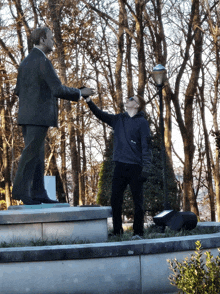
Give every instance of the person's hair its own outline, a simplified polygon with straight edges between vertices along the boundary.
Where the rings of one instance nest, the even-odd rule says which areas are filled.
[[[49,30],[50,32],[50,28],[46,27],[41,27],[34,29],[31,34],[31,41],[32,45],[38,45],[40,44],[40,40],[42,37],[46,39],[47,36],[46,35]]]
[[[134,96],[137,96],[139,100],[139,105],[138,112],[142,111],[145,112],[145,109],[146,103],[144,99],[141,95],[137,94]]]

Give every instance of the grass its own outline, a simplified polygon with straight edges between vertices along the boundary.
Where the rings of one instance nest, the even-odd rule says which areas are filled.
[[[143,239],[154,239],[159,238],[176,237],[194,235],[206,234],[210,234],[219,232],[219,228],[214,227],[212,228],[205,228],[197,227],[194,229],[189,231],[187,230],[181,230],[177,232],[177,231],[172,230],[168,227],[166,227],[164,233],[161,232],[161,227],[159,227],[155,225],[152,225],[147,228],[144,231]],[[129,227],[124,233],[123,235],[119,236],[113,236],[108,238],[108,242],[124,241],[128,241],[132,239],[133,233],[132,227]]]
[[[165,233],[161,233],[161,228],[156,226],[157,225],[152,225],[150,226],[144,230],[144,234],[143,239],[151,239],[171,237],[187,236],[191,235],[210,234],[214,233],[219,232],[219,228],[201,228],[197,227],[194,229],[190,231],[185,230],[181,230],[178,232],[172,230],[167,227],[166,228],[164,232]],[[61,245],[82,244],[95,243],[93,242],[84,240],[75,239],[74,241],[70,242],[63,242],[57,239],[57,240],[52,241],[44,240],[33,240],[28,243],[15,241],[13,242],[8,243],[4,242],[0,243],[0,248],[20,247],[31,246],[46,246]],[[126,230],[125,230],[124,234],[120,236],[113,236],[108,238],[107,242],[113,242],[130,241],[133,235],[132,227],[130,227]],[[112,232],[110,229],[108,233]]]

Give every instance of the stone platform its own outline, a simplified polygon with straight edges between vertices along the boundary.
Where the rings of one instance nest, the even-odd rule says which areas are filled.
[[[0,211],[0,243],[5,242],[24,242],[27,244],[32,241],[43,240],[53,241],[56,240],[70,242],[76,240],[95,242],[102,242],[106,241],[108,237],[107,224],[107,218],[111,217],[111,207],[70,207],[69,204],[43,204],[41,205],[26,205],[10,207],[7,211]]]
[[[172,259],[176,258],[180,261],[187,257],[190,258],[191,254],[195,254],[195,241],[200,240],[204,252],[210,250],[215,258],[219,253],[217,248],[220,247],[220,232],[212,234],[140,240],[116,242],[47,246],[21,247],[11,248],[0,248],[0,294],[37,294],[41,293],[46,294],[156,294],[178,294],[178,289],[170,284],[168,277],[172,274],[167,259]],[[218,227],[220,230],[220,223],[198,223],[197,227]]]

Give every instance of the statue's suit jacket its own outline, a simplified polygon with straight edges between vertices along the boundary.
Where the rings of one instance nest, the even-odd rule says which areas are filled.
[[[27,57],[21,62],[18,73],[17,84],[15,89],[15,93],[19,98],[18,125],[23,125],[57,126],[58,118],[57,98],[65,99],[73,101],[78,101],[80,97],[80,90],[64,86],[59,79],[51,63],[42,51],[36,48],[33,48]]]

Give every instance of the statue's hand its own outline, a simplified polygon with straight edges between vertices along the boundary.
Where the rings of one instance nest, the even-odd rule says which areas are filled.
[[[82,90],[81,91],[81,96],[85,99],[89,97],[90,96],[95,94],[95,92],[93,88],[82,87],[78,89]]]

